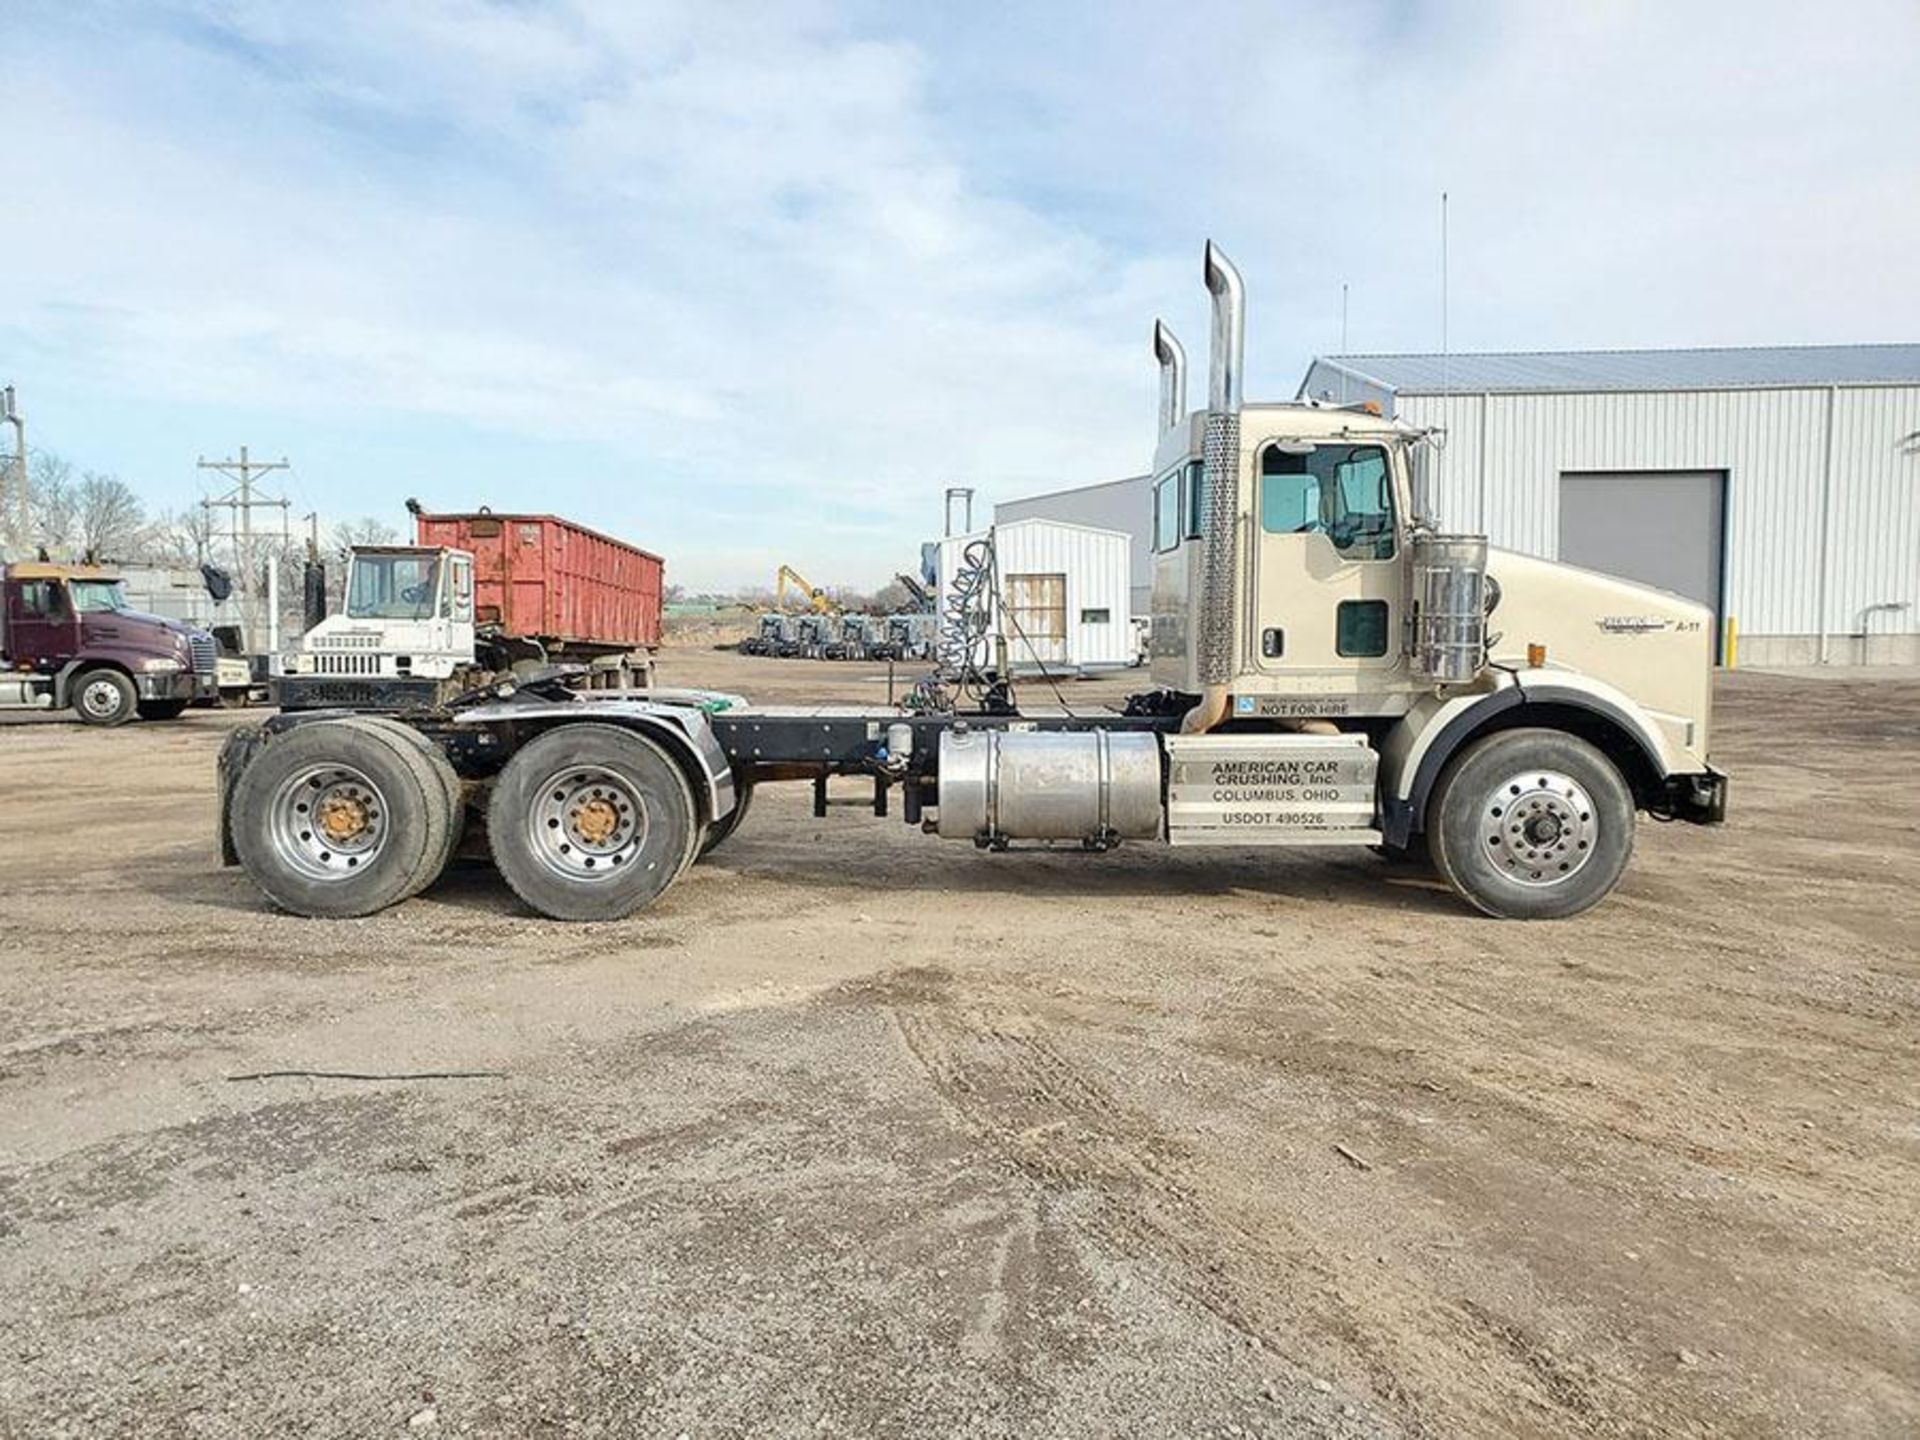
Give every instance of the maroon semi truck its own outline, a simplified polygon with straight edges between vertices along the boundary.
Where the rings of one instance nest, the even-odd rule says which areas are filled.
[[[0,568],[0,709],[72,709],[82,722],[111,727],[134,718],[167,719],[177,718],[193,701],[218,697],[215,642],[209,633],[187,624],[128,609],[121,580],[108,569],[83,565],[22,563]]]

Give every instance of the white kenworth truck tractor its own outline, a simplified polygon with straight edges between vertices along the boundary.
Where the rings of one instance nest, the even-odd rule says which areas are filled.
[[[534,911],[567,920],[607,920],[642,909],[738,827],[757,786],[810,781],[817,815],[838,802],[898,813],[927,833],[997,851],[1063,847],[1097,854],[1126,841],[1198,847],[1359,846],[1430,864],[1465,901],[1493,917],[1556,918],[1585,911],[1618,883],[1632,851],[1637,812],[1710,824],[1724,819],[1726,779],[1708,763],[1713,616],[1683,597],[1488,547],[1483,537],[1442,533],[1415,508],[1414,457],[1428,436],[1365,410],[1310,404],[1242,405],[1243,295],[1238,272],[1210,245],[1203,270],[1214,304],[1208,408],[1185,412],[1183,351],[1163,325],[1154,330],[1162,382],[1155,493],[1152,691],[1102,712],[1018,706],[1003,680],[923,686],[919,708],[765,707],[688,691],[619,698],[542,682],[394,715],[286,714],[233,736],[221,757],[222,851],[285,909],[311,916],[361,916],[408,897],[434,880],[474,821],[505,880]],[[968,709],[925,707],[925,694],[975,696]]]

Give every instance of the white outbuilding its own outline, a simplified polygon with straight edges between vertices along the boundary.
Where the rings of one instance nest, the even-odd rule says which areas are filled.
[[[992,540],[991,617],[1006,633],[1010,666],[1018,674],[1042,668],[1068,675],[1135,665],[1139,656],[1131,600],[1131,537],[1125,532],[1044,519],[1017,519],[974,534],[950,536],[938,544],[938,577],[941,615],[949,613],[957,588],[966,584],[969,570],[985,552],[980,542]],[[991,655],[981,653],[979,663],[991,664]]]
[[[1431,512],[1443,528],[1486,533],[1493,544],[1654,584],[1699,600],[1720,615],[1723,658],[1735,633],[1740,664],[1920,663],[1920,343],[1735,349],[1428,355],[1341,355],[1316,358],[1301,385],[1301,397],[1341,404],[1372,402],[1409,423],[1439,432],[1426,485]]]

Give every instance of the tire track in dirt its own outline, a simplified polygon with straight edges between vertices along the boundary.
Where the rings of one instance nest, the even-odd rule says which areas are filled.
[[[1368,1417],[1380,1427],[1443,1435],[1468,1419],[1447,1397],[1405,1380],[1398,1359],[1376,1341],[1374,1324],[1344,1296],[1342,1275],[1311,1239],[1294,1228],[1256,1233],[1213,1202],[1184,1149],[1079,1067],[1033,1018],[964,1007],[935,1011],[922,1003],[888,1006],[902,1042],[960,1123],[1041,1189],[1076,1193],[1092,1200],[1094,1241],[1163,1275],[1176,1290],[1295,1373],[1300,1384],[1314,1383],[1304,1356],[1325,1357],[1331,1336],[1386,1413]],[[1531,1410],[1555,1428],[1602,1434],[1634,1429],[1648,1417],[1629,1418],[1595,1394],[1593,1377],[1529,1340],[1524,1331],[1472,1303],[1434,1302],[1430,1296],[1401,1295],[1395,1305],[1424,1313],[1418,1327],[1450,1334],[1487,1367],[1506,1372],[1506,1411]],[[1290,1315],[1266,1297],[1289,1296]]]

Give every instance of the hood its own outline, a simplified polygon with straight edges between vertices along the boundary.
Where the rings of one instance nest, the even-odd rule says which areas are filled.
[[[144,645],[172,647],[166,643],[177,637],[184,642],[201,629],[191,624],[144,612],[128,610],[93,612],[82,617],[84,628],[90,640],[114,641],[122,645]]]
[[[1705,762],[1717,623],[1714,611],[1686,597],[1614,576],[1497,548],[1489,553],[1488,572],[1499,588],[1501,599],[1489,619],[1492,662],[1515,670],[1523,685],[1536,678],[1550,681],[1554,671],[1575,671],[1631,696],[1660,723],[1673,747]],[[1545,668],[1528,669],[1529,646],[1545,646]]]

